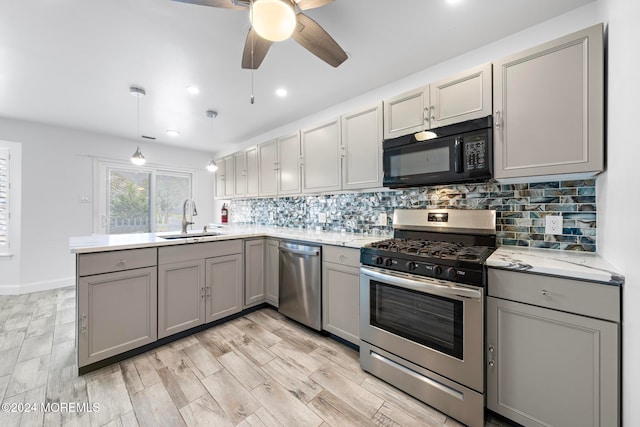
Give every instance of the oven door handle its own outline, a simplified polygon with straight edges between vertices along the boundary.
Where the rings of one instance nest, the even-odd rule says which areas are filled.
[[[396,275],[392,273],[382,272],[368,268],[361,267],[361,273],[372,278],[388,284],[427,293],[444,296],[464,298],[478,300],[482,300],[482,293],[480,290],[470,289],[465,287],[453,286],[449,286],[436,283],[427,278],[418,277],[414,278],[408,278]]]

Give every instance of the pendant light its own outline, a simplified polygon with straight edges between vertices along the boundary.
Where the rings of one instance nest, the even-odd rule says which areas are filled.
[[[250,13],[250,19],[253,29],[263,38],[267,40],[276,42],[288,39],[293,33],[296,27],[296,18],[293,3],[289,0],[253,0]]]
[[[137,133],[136,138],[140,137],[140,98],[145,96],[146,94],[144,89],[132,86],[130,89],[130,94],[137,98]],[[134,165],[141,166],[145,164],[146,160],[140,150],[138,145],[137,148],[131,158],[131,161]]]
[[[215,162],[212,155],[212,157],[206,167],[207,170],[212,173],[217,171],[218,167]],[[216,111],[212,110],[207,110],[205,113],[207,117],[211,119],[212,126],[212,136],[213,134],[213,119],[217,118],[218,113]]]

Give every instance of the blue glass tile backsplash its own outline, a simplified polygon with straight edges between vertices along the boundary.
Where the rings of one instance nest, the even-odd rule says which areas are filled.
[[[512,184],[491,183],[426,187],[358,193],[346,193],[270,198],[235,199],[230,202],[230,222],[238,224],[250,224],[386,235],[392,233],[391,223],[394,208],[432,208],[495,209],[497,213],[497,244],[593,252],[596,250],[596,220],[595,179],[583,180]],[[550,214],[563,216],[563,235],[549,235],[544,233],[545,221],[544,217]],[[387,222],[379,223],[381,213],[387,214]],[[320,214],[326,214],[326,222],[320,222]]]

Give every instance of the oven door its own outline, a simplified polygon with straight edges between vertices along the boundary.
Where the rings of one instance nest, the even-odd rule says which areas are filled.
[[[484,335],[484,289],[425,277],[387,271],[371,267],[362,267],[360,277],[360,336],[362,340],[422,367],[482,393],[484,389],[483,339]]]

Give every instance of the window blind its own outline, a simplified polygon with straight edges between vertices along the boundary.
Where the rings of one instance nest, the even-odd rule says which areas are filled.
[[[4,147],[0,147],[0,252],[6,251],[9,245],[9,149]]]

